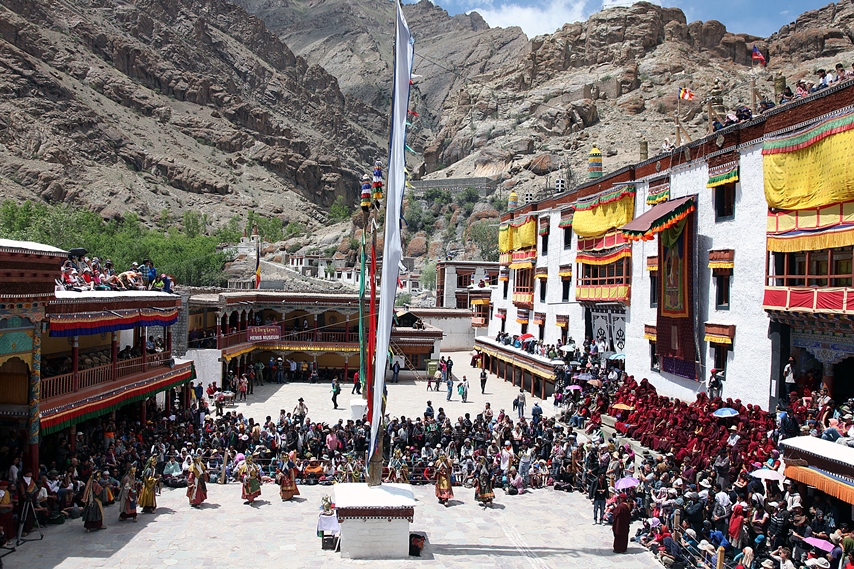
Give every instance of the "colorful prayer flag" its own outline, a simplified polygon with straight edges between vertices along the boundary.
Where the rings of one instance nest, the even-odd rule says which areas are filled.
[[[694,94],[689,88],[680,88],[679,93],[679,98],[683,100],[694,100],[695,95]]]
[[[752,54],[751,56],[753,61],[759,61],[761,65],[766,65],[766,59],[759,49],[754,45],[752,49]]]
[[[260,266],[260,245],[261,239],[259,234],[256,243],[256,257],[255,280],[255,288],[258,289],[260,288],[261,275]]]

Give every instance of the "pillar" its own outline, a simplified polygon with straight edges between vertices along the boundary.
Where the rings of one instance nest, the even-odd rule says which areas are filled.
[[[112,375],[114,381],[118,379],[117,366],[117,360],[119,337],[119,332],[112,332],[111,345],[111,357]]]
[[[346,314],[345,315],[345,342],[349,342],[350,340],[350,324],[349,313],[348,313]],[[346,363],[346,358],[345,360],[345,365]]]
[[[224,320],[223,318],[224,323],[223,330],[223,335],[228,335],[230,330],[229,328],[230,324],[230,314],[231,313],[227,312],[224,315]]]
[[[218,340],[222,335],[222,314],[218,312],[216,314],[216,336]]]
[[[172,349],[172,330],[171,326],[164,326],[165,344],[165,349],[171,353]]]
[[[316,342],[318,341],[318,315],[319,314],[315,313],[313,314],[314,320],[314,321],[313,341]]]
[[[348,380],[348,376],[349,366],[348,367],[349,360],[349,356],[345,356],[344,369],[344,374],[343,381],[345,385]],[[343,391],[343,387],[342,385],[342,389]]]
[[[40,368],[41,324],[37,323],[33,333],[32,362],[28,390],[28,455],[29,460],[28,465],[32,468],[34,473],[39,470],[39,452],[40,430],[39,410],[40,406]]]
[[[141,349],[142,357],[142,369],[144,373],[148,370],[147,359],[147,331],[147,327],[140,327],[139,329],[142,334],[142,351]]]
[[[79,389],[79,380],[78,376],[79,370],[79,347],[78,336],[72,336],[72,385],[75,392]]]
[[[823,371],[822,382],[825,387],[827,387],[829,395],[833,398],[834,396],[834,372],[833,368],[834,364],[830,362],[823,362]]]
[[[76,442],[77,438],[76,433],[76,424],[72,424],[69,429],[69,434],[68,439],[71,452],[76,452]]]

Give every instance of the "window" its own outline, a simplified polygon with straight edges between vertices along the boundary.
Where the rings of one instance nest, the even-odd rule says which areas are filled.
[[[712,349],[714,352],[714,367],[718,373],[724,373],[726,369],[728,354],[731,349],[731,345],[723,344],[712,344]]]
[[[490,285],[494,286],[498,284],[498,273],[493,273],[488,275],[488,281]]]
[[[457,273],[457,288],[466,288],[471,284],[472,280],[472,273]]]
[[[514,288],[514,303],[519,302],[523,304],[532,304],[534,299],[534,271],[531,267],[526,269],[519,269],[515,271]],[[518,295],[525,295],[522,301]]]
[[[503,299],[507,299],[508,298],[509,290],[509,280],[505,280],[503,285]]]
[[[720,185],[714,189],[715,195],[715,206],[716,222],[732,219],[734,217],[735,199],[735,183]]]
[[[539,330],[538,339],[541,341],[545,341],[545,324],[543,324],[539,326]]]
[[[658,358],[656,351],[656,342],[650,340],[649,344],[650,356],[650,371],[660,371],[660,366]]]
[[[730,306],[730,274],[720,274],[715,276],[716,286],[716,309],[721,310],[729,310]]]
[[[541,235],[541,243],[540,254],[544,256],[548,255],[549,233],[548,228],[544,231],[546,232]]]
[[[503,334],[506,330],[506,318],[502,318],[501,321],[501,326],[500,330]]]
[[[540,302],[546,302],[547,284],[547,279],[537,279],[539,282],[539,298]]]
[[[570,249],[572,240],[572,230],[571,226],[563,229],[563,249]]]
[[[852,287],[852,246],[829,249],[791,253],[770,253],[769,266],[773,274],[768,275],[768,286],[811,287]]]
[[[606,265],[601,265],[581,264],[581,276],[578,285],[583,286],[629,285],[631,281],[630,258],[624,258]]]
[[[562,297],[561,302],[570,302],[570,297],[571,279],[562,279]]]
[[[650,287],[649,304],[650,308],[655,308],[658,306],[659,290],[659,280],[657,271],[649,271],[649,277]]]
[[[523,335],[528,333],[528,325],[527,323],[521,325],[521,330],[520,335]]]

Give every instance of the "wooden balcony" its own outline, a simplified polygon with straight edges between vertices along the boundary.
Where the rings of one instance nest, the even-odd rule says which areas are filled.
[[[488,318],[483,316],[473,316],[471,323],[472,327],[484,327],[488,326]]]
[[[766,286],[764,294],[763,305],[764,310],[810,313],[845,314],[854,314],[854,288],[848,287],[828,287]]]
[[[115,368],[110,364],[79,370],[77,374],[69,373],[41,379],[41,400],[43,401],[108,384],[112,386],[129,378],[133,381],[136,376],[147,374],[157,369],[169,367],[172,361],[171,352],[166,351],[154,354],[147,354],[145,364],[142,357],[116,361]]]

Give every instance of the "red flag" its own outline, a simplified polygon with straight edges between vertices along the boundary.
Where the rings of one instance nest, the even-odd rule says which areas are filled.
[[[751,56],[753,61],[759,61],[761,65],[766,65],[766,59],[759,49],[754,45],[752,49],[752,56]]]

